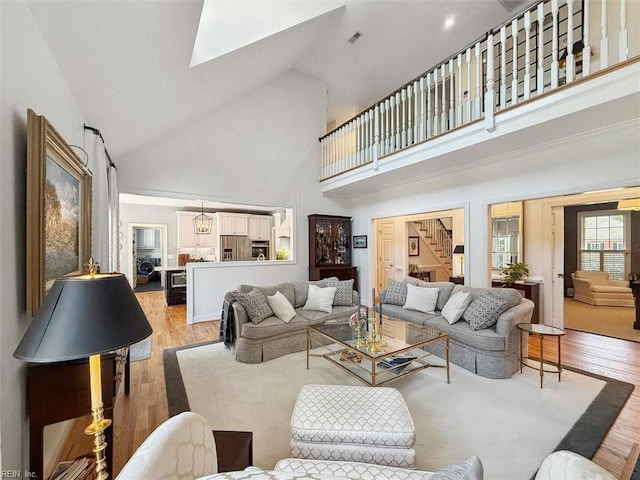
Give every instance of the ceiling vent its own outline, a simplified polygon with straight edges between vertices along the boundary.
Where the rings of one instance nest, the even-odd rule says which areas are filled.
[[[348,40],[349,43],[353,44],[363,35],[359,32],[355,32]]]

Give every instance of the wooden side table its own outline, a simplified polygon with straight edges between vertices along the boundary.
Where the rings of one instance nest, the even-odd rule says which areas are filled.
[[[214,437],[216,445],[216,449],[218,464],[218,472],[224,472],[243,470],[249,466],[253,465],[253,455],[252,432],[213,430]]]
[[[640,330],[640,281],[633,281],[629,283],[635,298],[635,321],[632,328]]]
[[[564,330],[543,324],[525,323],[516,324],[520,331],[520,369],[522,374],[524,366],[539,370],[540,378],[540,388],[543,388],[543,377],[545,372],[550,373],[557,373],[559,383],[561,380],[561,374],[562,370],[561,359],[561,337],[565,334]],[[525,332],[538,337],[540,344],[540,352],[539,367],[528,363],[529,357],[523,355],[524,349],[524,343],[521,336]],[[554,369],[544,369],[544,337],[557,337],[557,349],[558,355],[557,362]],[[553,365],[551,362],[547,362]]]
[[[464,285],[464,277],[449,277],[449,282],[451,282],[455,284]]]

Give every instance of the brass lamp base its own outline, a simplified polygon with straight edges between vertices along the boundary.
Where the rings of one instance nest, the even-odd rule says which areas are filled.
[[[94,448],[91,450],[95,453],[96,459],[96,475],[95,480],[106,480],[109,476],[106,470],[106,458],[105,451],[107,444],[105,440],[104,430],[110,426],[112,422],[110,419],[105,419],[102,404],[98,407],[92,407],[92,418],[93,422],[85,428],[84,432],[85,434],[94,436]]]

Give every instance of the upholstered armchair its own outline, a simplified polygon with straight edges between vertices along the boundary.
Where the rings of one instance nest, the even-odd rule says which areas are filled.
[[[630,480],[633,474],[634,467],[640,455],[640,444],[634,443],[619,478],[609,472],[588,459],[571,451],[556,451],[547,456],[541,465],[534,480],[583,480],[587,479],[596,480]]]
[[[134,454],[118,475],[116,480],[191,480],[206,475],[217,473],[218,469],[218,464],[215,439],[211,428],[204,418],[197,414],[190,412],[184,412],[169,419],[154,430]]]
[[[589,304],[599,306],[614,306],[633,307],[635,306],[633,294],[628,282],[610,279],[608,272],[598,271],[577,271],[572,274],[574,289],[574,299]]]

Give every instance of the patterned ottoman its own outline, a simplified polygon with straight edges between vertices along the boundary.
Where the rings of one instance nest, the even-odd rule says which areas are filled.
[[[292,438],[290,444],[291,457],[320,460],[335,460],[361,462],[398,467],[415,468],[415,429],[410,413],[402,396],[397,390],[390,388],[329,385],[306,385],[300,390],[294,408],[291,421]]]

